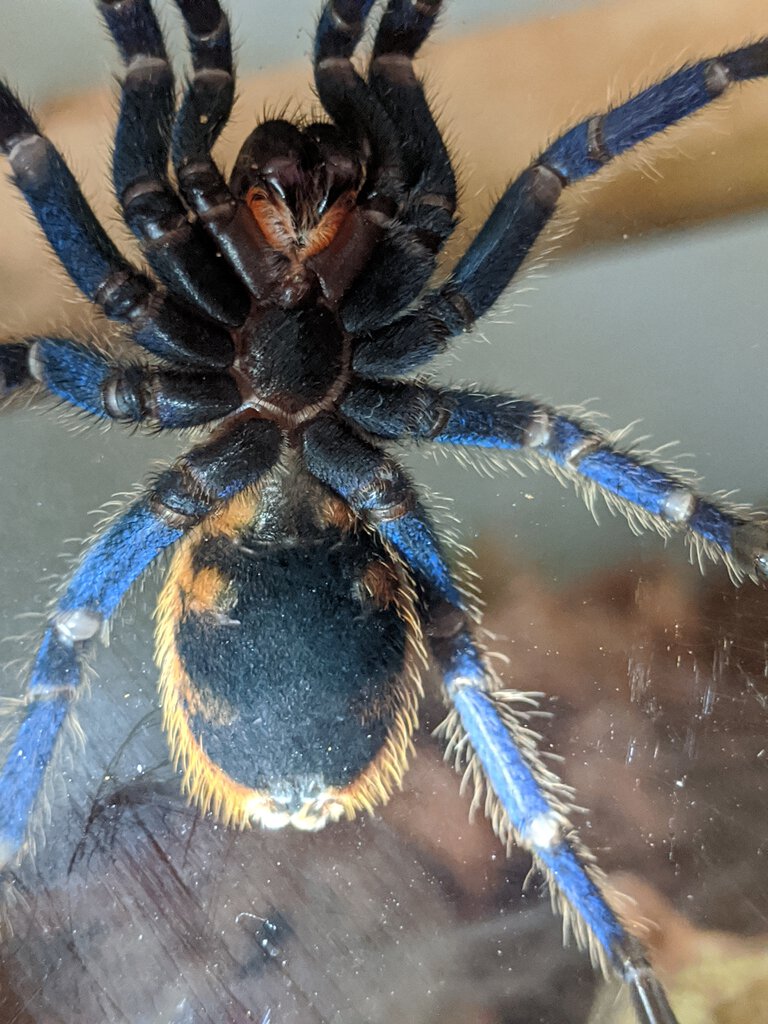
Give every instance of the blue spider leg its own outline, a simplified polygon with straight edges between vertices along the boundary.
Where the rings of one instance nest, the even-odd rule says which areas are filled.
[[[328,414],[319,417],[306,428],[303,439],[305,460],[310,471],[324,483],[342,496],[356,513],[371,520],[384,538],[404,557],[409,568],[430,580],[445,599],[458,607],[463,607],[463,600],[442,555],[438,541],[423,509],[415,497],[412,484],[398,463],[385,455],[377,448],[356,437],[341,420]]]
[[[0,867],[18,855],[27,834],[29,819],[73,702],[82,686],[82,659],[88,642],[99,635],[130,587],[158,555],[235,494],[254,483],[276,463],[282,433],[270,422],[250,419],[224,430],[207,444],[192,450],[159,476],[148,493],[133,503],[91,544],[60,597],[33,664],[23,718],[0,773],[0,790],[5,795],[0,810]]]
[[[476,802],[483,788],[487,790],[486,808],[502,841],[515,841],[528,850],[549,881],[555,906],[573,929],[581,945],[588,945],[594,960],[610,965],[629,990],[640,1024],[678,1024],[664,990],[645,957],[642,946],[627,933],[602,894],[603,877],[573,831],[567,816],[569,793],[553,773],[543,767],[535,746],[537,737],[526,726],[512,706],[519,694],[488,691],[487,674],[476,648],[466,636],[457,644],[454,657],[442,657],[447,695],[454,709],[440,729],[448,742],[447,753],[474,783]]]
[[[608,112],[586,119],[556,140],[505,191],[445,284],[426,296],[416,310],[362,341],[355,356],[354,369],[367,376],[395,376],[409,372],[446,349],[450,339],[470,328],[493,305],[511,281],[553,213],[564,187],[593,175],[615,157],[668,128],[720,97],[730,85],[768,75],[768,39],[750,46],[685,67]]]
[[[435,388],[422,383],[399,382],[379,383],[360,381],[352,387],[342,402],[342,411],[369,432],[384,438],[411,438],[461,446],[521,452],[538,467],[544,467],[581,488],[590,504],[596,492],[601,493],[611,507],[625,515],[633,526],[654,527],[664,536],[683,530],[695,551],[714,560],[722,559],[735,577],[768,578],[768,524],[696,494],[687,481],[653,464],[648,457],[617,449],[609,438],[585,422],[528,399],[445,388]]]
[[[21,343],[0,347],[0,372],[17,387],[26,381],[37,380],[52,394],[71,405],[100,419],[111,419],[137,423],[146,422],[159,429],[192,427],[213,421],[235,411],[241,403],[238,387],[230,375],[216,372],[188,371],[115,361],[92,349],[68,339],[46,337],[29,339]]]
[[[31,116],[7,85],[0,83],[0,151],[8,157],[15,181],[58,258],[73,281],[88,299],[100,306],[108,318],[129,326],[132,339],[140,346],[161,357],[205,367],[225,368],[232,363],[233,345],[228,331],[194,317],[170,297],[158,291],[154,283],[125,260],[97,220],[64,160],[49,140],[42,135]]]
[[[485,657],[473,637],[470,615],[427,515],[416,498],[406,476],[394,460],[350,431],[341,421],[325,415],[308,426],[304,440],[305,459],[311,472],[335,491],[399,554],[418,586],[427,612],[427,633],[444,677],[445,695],[452,708],[441,730],[447,741],[447,755],[466,768],[465,777],[474,783],[476,805],[486,791],[485,809],[504,844],[516,841],[530,852],[549,880],[554,904],[595,959],[611,967],[629,987],[642,1024],[674,1024],[675,1019],[662,988],[645,959],[640,944],[628,935],[600,889],[604,878],[576,836],[568,817],[573,793],[544,765],[536,747],[537,736],[527,727],[525,707],[531,703],[529,695],[500,690]]]
[[[126,222],[140,242],[143,254],[157,277],[175,294],[212,319],[233,327],[243,322],[251,302],[246,290],[227,265],[218,258],[214,244],[198,223],[190,223],[186,210],[167,177],[172,124],[175,111],[174,79],[160,28],[149,0],[98,0],[101,13],[125,65],[112,165],[114,188]]]

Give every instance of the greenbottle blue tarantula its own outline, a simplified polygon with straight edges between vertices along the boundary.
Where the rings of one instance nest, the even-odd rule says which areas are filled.
[[[365,78],[351,62],[374,0],[328,0],[314,36],[314,84],[328,118],[321,122],[264,121],[248,135],[227,181],[210,153],[233,108],[234,82],[229,27],[217,0],[176,0],[186,25],[194,69],[179,106],[162,34],[149,0],[99,0],[99,9],[126,65],[112,166],[115,195],[152,273],[129,264],[99,224],[60,155],[8,87],[0,86],[0,144],[23,196],[72,281],[152,359],[122,363],[68,338],[41,337],[0,346],[0,372],[8,392],[33,381],[92,416],[171,429],[213,424],[213,435],[159,475],[90,545],[60,596],[32,668],[24,712],[0,775],[0,864],[17,859],[57,744],[81,685],[83,654],[148,565],[169,546],[176,548],[159,602],[157,646],[164,725],[189,798],[227,824],[314,829],[385,801],[405,770],[421,694],[420,670],[428,656],[440,667],[448,715],[442,728],[449,753],[474,781],[503,843],[518,842],[532,853],[579,938],[629,985],[640,1021],[663,1024],[676,1019],[652,970],[602,895],[602,877],[569,823],[573,794],[543,765],[525,718],[531,696],[501,688],[476,637],[475,613],[456,582],[433,526],[409,479],[380,442],[409,440],[516,451],[602,493],[616,506],[667,534],[676,531],[738,575],[768,576],[765,525],[695,494],[686,482],[613,445],[581,421],[524,398],[430,385],[411,376],[494,306],[552,215],[564,187],[595,173],[616,156],[718,98],[733,83],[768,74],[768,40],[689,66],[604,114],[592,117],[563,134],[510,184],[445,282],[430,287],[437,257],[455,226],[456,184],[449,156],[413,67],[413,58],[432,27],[442,0],[386,0]]]

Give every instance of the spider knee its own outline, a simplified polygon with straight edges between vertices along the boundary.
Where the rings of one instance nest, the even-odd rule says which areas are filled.
[[[735,527],[733,531],[733,549],[737,559],[761,580],[768,581],[768,522],[745,522]]]
[[[489,684],[486,667],[473,641],[469,617],[463,609],[445,602],[436,610],[430,609],[430,621],[426,631],[433,656],[442,669],[443,681],[443,696],[449,704],[453,701],[458,690],[465,686],[486,690]]]
[[[170,83],[172,79],[171,69],[168,61],[159,57],[145,54],[138,54],[127,64],[124,88],[137,88],[142,86],[146,83],[150,83],[155,87],[160,84]]]
[[[187,530],[201,521],[208,513],[215,500],[204,493],[187,465],[182,465],[166,470],[157,479],[149,499],[151,511],[168,526],[175,529]]]
[[[431,643],[434,648],[453,646],[454,642],[469,625],[468,615],[463,609],[447,601],[443,600],[433,604],[430,608],[429,617],[426,633]]]
[[[370,477],[349,494],[349,501],[353,508],[364,514],[371,523],[379,524],[396,521],[414,510],[416,506],[414,494],[407,480],[394,465],[387,463],[381,467]]]
[[[48,174],[48,167],[52,144],[44,137],[37,133],[33,134],[26,132],[10,138],[4,143],[9,161],[13,170],[20,188],[24,189],[36,183]]]
[[[223,69],[206,67],[201,69],[194,74],[193,82],[196,86],[209,89],[213,93],[224,90],[232,86],[232,75],[227,71]]]
[[[56,634],[61,643],[68,647],[72,647],[78,643],[83,643],[93,638],[99,634],[103,626],[104,618],[100,613],[87,608],[78,608],[58,613],[54,618],[52,624]]]
[[[541,853],[554,849],[564,842],[563,826],[560,817],[554,812],[548,812],[539,815],[531,819],[521,834],[522,839],[534,850]]]
[[[669,522],[675,525],[684,525],[689,522],[696,508],[696,497],[693,492],[686,488],[676,487],[670,490],[663,501],[661,509],[662,516]]]
[[[354,41],[359,37],[363,29],[363,19],[359,18],[353,19],[345,18],[338,8],[337,4],[334,2],[328,5],[328,13],[332,24],[335,30],[349,37],[349,39]]]
[[[542,408],[535,409],[523,431],[523,446],[532,448],[545,447],[549,444],[552,436],[552,418],[547,410]]]

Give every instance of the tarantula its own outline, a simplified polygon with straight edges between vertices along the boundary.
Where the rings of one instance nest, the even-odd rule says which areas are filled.
[[[410,376],[476,323],[504,291],[550,218],[564,187],[597,171],[615,156],[709,103],[734,82],[768,74],[768,41],[684,68],[620,106],[568,130],[511,183],[445,282],[429,287],[438,255],[455,227],[456,184],[451,162],[412,64],[435,19],[442,0],[387,0],[365,77],[351,63],[374,0],[328,0],[319,19],[314,48],[314,81],[327,121],[264,120],[248,135],[227,181],[210,153],[233,108],[234,78],[228,22],[216,0],[176,0],[187,29],[194,70],[178,107],[164,40],[149,0],[99,0],[98,7],[126,65],[113,158],[114,192],[152,273],[129,264],[102,229],[61,157],[11,90],[0,86],[0,143],[19,187],[58,258],[81,291],[151,359],[122,362],[66,337],[29,339],[0,347],[0,369],[8,392],[33,381],[92,416],[166,430],[212,424],[213,434],[164,471],[91,543],[59,598],[32,668],[23,716],[0,775],[0,862],[11,863],[22,851],[30,816],[82,681],[83,655],[144,569],[166,548],[176,547],[158,606],[157,649],[164,725],[189,798],[227,824],[314,829],[385,801],[404,773],[421,696],[420,669],[429,655],[440,668],[449,714],[442,728],[449,754],[469,773],[504,844],[515,840],[531,851],[580,938],[628,984],[642,1021],[675,1021],[662,988],[601,893],[601,876],[569,823],[573,795],[541,761],[526,718],[531,696],[501,688],[477,639],[476,613],[450,568],[439,538],[407,475],[381,442],[411,440],[518,451],[607,496],[615,506],[666,534],[679,529],[708,556],[724,558],[736,575],[768,576],[765,525],[695,494],[686,481],[616,448],[586,423],[528,399],[436,386]]]

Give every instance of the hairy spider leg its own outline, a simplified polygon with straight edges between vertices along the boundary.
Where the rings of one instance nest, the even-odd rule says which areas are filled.
[[[188,453],[159,475],[150,491],[131,505],[90,545],[59,600],[32,667],[23,719],[0,774],[0,788],[5,796],[0,809],[0,867],[19,854],[28,831],[28,823],[71,706],[82,684],[82,659],[89,641],[98,636],[135,580],[160,553],[240,491],[258,481],[278,460],[281,433],[273,423],[249,418]]]
[[[425,96],[422,84],[414,74],[413,59],[434,25],[443,0],[426,0],[418,5],[408,0],[390,0],[382,16],[374,42],[369,72],[369,85],[400,131],[400,138],[407,178],[405,183],[409,191],[407,206],[403,213],[404,222],[414,227],[425,247],[434,253],[439,251],[453,230],[457,196],[456,180],[448,153]]]
[[[217,0],[175,0],[185,22],[188,43],[192,60],[194,77],[217,82],[215,96],[208,94],[214,101],[208,108],[209,121],[208,126],[210,146],[214,144],[230,116],[235,96],[235,75],[229,22]]]
[[[401,152],[404,198],[396,220],[375,257],[361,275],[342,306],[342,319],[357,330],[371,330],[388,322],[415,299],[428,282],[435,268],[437,256],[453,230],[457,196],[456,182],[448,153],[419,80],[414,73],[413,59],[435,22],[442,0],[416,5],[408,0],[390,0],[384,11],[376,33],[368,74],[369,88],[393,122]]]
[[[426,634],[443,673],[446,698],[452,710],[441,729],[447,741],[447,755],[466,768],[465,776],[475,785],[475,804],[486,790],[485,808],[503,842],[516,841],[531,853],[549,881],[555,906],[572,926],[578,941],[601,963],[610,966],[630,988],[642,1020],[652,1024],[672,1024],[676,1020],[639,944],[628,935],[601,892],[602,876],[576,836],[569,818],[573,793],[544,765],[536,747],[537,736],[526,725],[526,712],[535,701],[531,695],[499,690],[482,651],[473,638],[470,616],[427,515],[416,498],[407,477],[394,460],[354,434],[337,419],[329,416],[316,419],[305,432],[304,449],[309,470],[334,490],[402,557],[421,592],[427,615]]]
[[[229,327],[243,323],[250,306],[250,295],[228,265],[218,257],[215,244],[198,223],[190,223],[185,207],[167,177],[172,123],[176,108],[174,78],[159,25],[149,0],[99,0],[100,12],[118,48],[126,68],[121,91],[112,166],[114,190],[127,224],[140,241],[141,249],[152,270],[173,295],[188,302],[198,312]],[[207,21],[201,28],[209,32]]]
[[[212,238],[237,276],[257,301],[267,301],[274,298],[277,283],[287,263],[285,256],[275,252],[247,207],[235,198],[211,154],[211,150],[230,114],[234,93],[234,76],[228,22],[217,1],[175,0],[185,20],[193,62],[193,72],[173,123],[171,153],[180,191],[186,203]]]
[[[404,174],[400,147],[395,126],[352,63],[351,58],[362,36],[366,18],[372,6],[372,0],[329,0],[322,10],[315,35],[313,62],[315,83],[320,101],[337,126],[351,139],[362,146],[368,143],[372,149],[373,180],[369,186],[377,201],[374,207],[383,219],[390,217],[401,201]]]
[[[201,123],[194,140],[204,154],[209,154],[230,116],[235,97],[235,78],[229,22],[217,0],[175,0],[184,20],[193,69],[173,133],[173,160],[177,166],[190,156],[184,148],[182,136],[185,127],[189,128],[188,118],[197,115]]]
[[[455,637],[448,646],[443,640],[440,661],[445,671],[444,686],[453,711],[440,728],[448,743],[447,753],[474,783],[476,801],[482,789],[486,789],[486,810],[501,838],[508,843],[513,839],[529,851],[549,882],[556,910],[573,929],[581,945],[587,944],[594,959],[610,966],[629,989],[639,1020],[645,1024],[678,1024],[676,1016],[639,943],[628,934],[609,905],[602,890],[605,881],[574,832],[568,817],[571,793],[542,762],[536,748],[537,735],[525,726],[525,715],[514,708],[522,696],[514,691],[488,691],[487,668],[468,632]]]
[[[398,243],[389,235],[404,204],[405,167],[397,130],[390,116],[353,65],[351,58],[362,36],[366,19],[372,7],[372,0],[328,0],[322,10],[315,34],[313,64],[315,86],[321,103],[338,127],[363,153],[368,148],[365,189],[358,199],[358,205],[371,233],[375,246],[356,281],[344,297],[338,311],[346,331],[355,332],[383,319],[387,322],[410,301],[408,277],[403,277],[397,264]],[[422,283],[414,281],[412,298],[419,294],[427,279]]]
[[[171,297],[158,290],[154,283],[125,260],[98,221],[62,157],[48,139],[42,135],[32,117],[6,84],[0,82],[0,151],[8,157],[15,181],[58,258],[73,281],[88,299],[100,306],[108,318],[127,325],[136,344],[163,358],[194,365],[223,368],[232,364],[233,346],[229,333],[222,328],[195,317]]]
[[[29,342],[0,343],[0,399],[4,398],[29,383],[32,379],[29,368]]]
[[[40,337],[0,348],[0,372],[5,380],[5,391],[0,387],[0,395],[34,379],[43,384],[50,393],[71,405],[98,418],[150,424],[156,429],[184,428],[205,424],[234,412],[239,407],[241,399],[234,379],[229,374],[159,367],[110,359],[93,349],[66,338]]]
[[[366,184],[358,200],[359,209],[370,225],[375,247],[339,306],[339,315],[346,330],[353,333],[386,323],[420,294],[429,280],[434,264],[434,256],[401,219],[408,202],[408,181],[414,170],[407,166],[401,131],[374,90],[353,68],[351,56],[360,40],[371,6],[369,1],[330,0],[323,9],[314,38],[314,79],[317,95],[334,121],[362,152],[370,151]]]
[[[453,605],[462,606],[462,599],[441,554],[439,545],[425,513],[415,497],[411,483],[396,461],[387,457],[376,447],[354,436],[339,418],[329,414],[316,418],[305,430],[303,440],[306,463],[313,474],[342,497],[358,515],[371,520],[382,537],[403,555],[410,569],[430,579],[435,576],[434,585]]]
[[[764,39],[747,47],[688,66],[604,114],[588,118],[557,139],[506,190],[445,284],[427,295],[416,310],[390,326],[372,334],[358,345],[354,361],[355,370],[367,376],[392,376],[409,372],[446,349],[449,339],[459,335],[490,309],[510,282],[553,213],[562,190],[572,183],[593,175],[615,157],[668,128],[720,97],[731,84],[768,75],[768,40]]]
[[[354,333],[388,323],[423,291],[434,269],[435,255],[444,241],[438,233],[427,234],[411,221],[410,202],[413,179],[419,176],[420,168],[408,136],[409,129],[432,131],[425,144],[435,146],[434,134],[443,145],[413,71],[402,70],[408,82],[405,99],[411,97],[423,116],[412,123],[410,115],[402,126],[396,123],[397,104],[389,109],[382,95],[355,70],[351,57],[360,40],[371,5],[370,0],[328,0],[321,14],[315,37],[314,74],[319,99],[336,124],[362,151],[369,147],[368,178],[358,201],[363,216],[377,235],[375,247],[339,306],[339,316],[347,331]],[[406,42],[397,36],[398,18],[391,4],[386,11],[391,15],[389,25],[377,39],[386,56],[392,47],[396,56]],[[410,67],[410,59],[403,54],[405,66]]]
[[[768,523],[742,515],[696,493],[687,481],[653,465],[648,458],[616,448],[609,438],[585,423],[545,405],[524,398],[429,386],[422,382],[377,383],[358,380],[341,401],[342,411],[367,431],[382,438],[427,440],[445,444],[521,452],[537,466],[550,469],[557,477],[579,485],[590,503],[598,488],[612,508],[623,512],[633,526],[654,527],[664,536],[683,529],[693,549],[715,560],[722,558],[735,577],[768,578]]]

